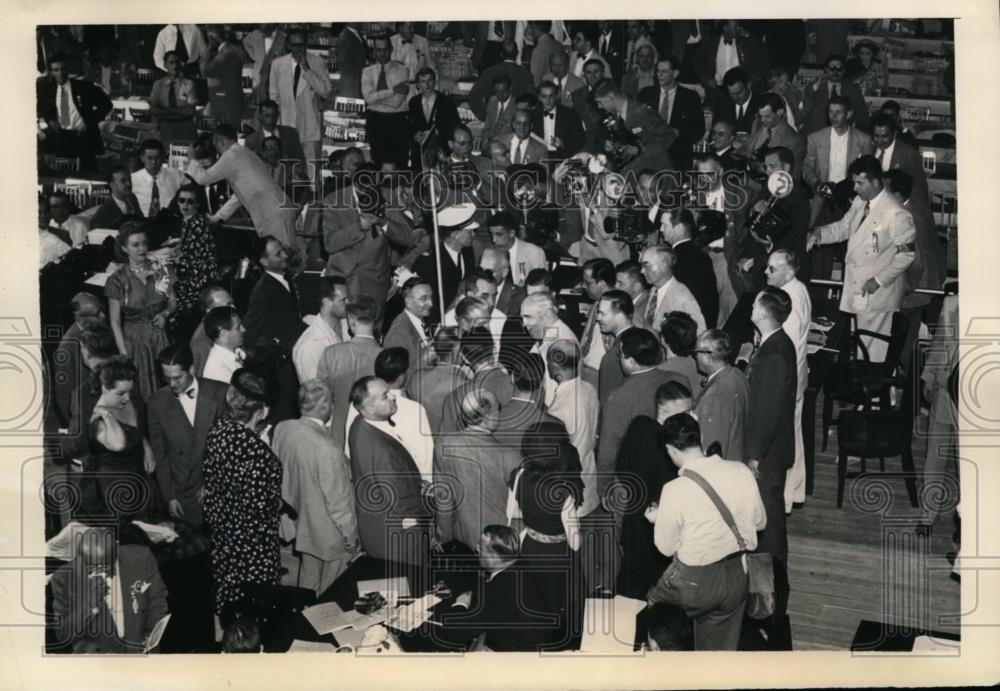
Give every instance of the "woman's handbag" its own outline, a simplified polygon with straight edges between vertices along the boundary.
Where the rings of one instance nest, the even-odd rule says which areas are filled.
[[[705,479],[693,471],[685,470],[683,476],[689,478],[701,487],[713,502],[724,520],[735,536],[740,550],[747,555],[748,578],[747,615],[755,619],[765,619],[773,615],[775,602],[773,559],[770,553],[749,552],[746,544],[734,521],[732,514],[717,493]]]

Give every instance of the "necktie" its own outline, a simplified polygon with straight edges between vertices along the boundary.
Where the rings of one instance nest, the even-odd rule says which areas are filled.
[[[126,215],[131,216],[141,216],[141,211],[138,207],[137,203],[133,195],[131,195],[125,199]]]
[[[385,69],[384,65],[380,66],[380,71],[378,80],[376,88],[377,91],[383,91],[388,89],[387,80]]]
[[[402,45],[409,45],[413,43],[412,39],[402,39]]]
[[[769,148],[772,134],[772,128],[768,127],[766,131],[767,132],[766,137],[762,145],[762,148]]]
[[[148,217],[152,218],[157,215],[160,210],[160,198],[158,186],[155,178],[154,177],[151,193],[151,199]]]
[[[663,96],[659,113],[665,122],[669,123],[670,111],[670,91],[665,89],[663,92]]]
[[[634,63],[635,43],[633,39],[628,42],[626,67],[629,71],[634,67]]]
[[[297,95],[298,87],[300,79],[301,73],[301,66],[297,63],[295,64],[293,75],[293,97]]]
[[[176,108],[178,104],[177,102],[176,85],[175,80],[170,80],[168,89],[168,107],[172,108]]]
[[[501,40],[504,38],[504,29],[502,21],[493,21],[493,31],[497,38]]]
[[[647,326],[653,328],[657,328],[658,324],[655,323],[655,319],[658,302],[658,289],[654,286],[650,291],[648,298],[646,313],[645,317]]]
[[[838,95],[838,90],[836,85],[832,85],[831,90],[831,98],[839,96]]]
[[[55,235],[66,244],[71,247],[73,246],[73,242],[71,236],[67,230],[57,226],[50,225],[47,230]]]
[[[60,107],[59,118],[60,126],[66,129],[70,127],[70,102],[69,97],[68,84],[64,84],[59,87],[60,91]]]
[[[884,149],[879,149],[876,156],[878,161],[880,165],[883,163],[885,151]]]
[[[738,126],[740,120],[742,120],[744,107],[743,105],[738,105],[737,108],[737,124]]]
[[[588,317],[588,327],[586,331],[584,340],[581,351],[584,358],[589,354],[590,348],[593,340],[594,332],[594,327],[598,324],[595,316],[598,305],[595,305],[591,310],[590,314]]]
[[[609,35],[605,34],[606,35],[602,35],[602,40],[601,55],[606,57],[608,53],[609,45],[610,42]]]
[[[866,219],[870,209],[870,202],[866,202],[861,218],[855,230],[859,229],[863,224]]]
[[[178,60],[181,66],[185,65],[189,62],[190,57],[180,26],[177,26],[176,31],[177,38],[174,50],[176,52]]]
[[[515,154],[513,162],[515,165],[523,162],[522,158],[522,143],[519,141],[515,148]]]

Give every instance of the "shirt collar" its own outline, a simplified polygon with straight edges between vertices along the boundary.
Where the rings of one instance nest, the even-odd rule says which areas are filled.
[[[782,327],[779,325],[778,327],[764,334],[762,332],[760,341],[758,345],[758,349],[770,336],[782,330]]]
[[[418,332],[423,336],[424,332],[424,325],[421,319],[408,310],[404,308],[404,312],[413,325],[417,328]]]
[[[326,423],[315,417],[309,416],[304,415],[301,419],[310,421],[314,423],[320,427],[325,429]]]

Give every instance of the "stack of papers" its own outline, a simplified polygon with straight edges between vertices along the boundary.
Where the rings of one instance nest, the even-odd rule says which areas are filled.
[[[345,613],[336,603],[324,603],[304,609],[303,614],[319,635],[323,635],[351,628],[361,631],[383,622],[386,617],[385,610],[379,610],[367,615],[363,615],[354,610]]]
[[[395,611],[386,621],[386,625],[403,632],[410,632],[431,618],[433,612],[429,610],[441,602],[441,598],[433,594],[429,594],[409,604],[398,607]]]

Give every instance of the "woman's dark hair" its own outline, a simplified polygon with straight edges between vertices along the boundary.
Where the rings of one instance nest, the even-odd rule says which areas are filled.
[[[688,313],[680,311],[672,311],[667,313],[661,324],[660,330],[664,341],[674,355],[679,356],[692,356],[696,348],[697,336],[697,324]]]
[[[664,443],[682,451],[694,447],[701,448],[701,433],[699,425],[693,416],[688,413],[680,413],[667,418],[662,424],[663,439]]]
[[[100,395],[102,387],[110,389],[118,382],[123,381],[135,382],[137,377],[137,368],[130,359],[125,356],[116,356],[99,365],[92,371],[90,381],[91,394]]]
[[[252,417],[254,413],[263,408],[268,398],[268,383],[265,377],[247,368],[242,368],[233,373],[226,397],[226,402],[232,418],[239,422],[246,422]]]
[[[546,481],[545,487],[536,499],[546,507],[556,511],[560,509],[567,495],[572,495],[577,505],[582,504],[583,494],[582,467],[577,449],[573,446],[565,428],[561,423],[547,422],[539,422],[528,428],[522,437],[521,452],[524,460],[521,466],[524,470],[523,480],[533,484]]]
[[[145,225],[137,221],[128,221],[123,223],[114,242],[115,256],[118,261],[124,263],[128,263],[128,256],[125,251],[127,245],[130,237],[134,235],[146,233]]]
[[[256,653],[261,651],[261,641],[260,632],[255,622],[248,617],[241,616],[226,627],[223,633],[222,649],[224,653]]]
[[[210,135],[203,135],[194,143],[192,152],[195,160],[210,159],[215,159],[216,155],[216,151]]]

